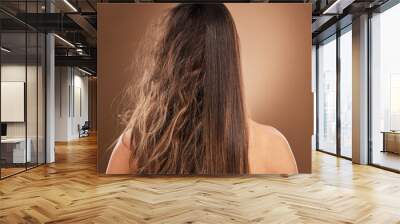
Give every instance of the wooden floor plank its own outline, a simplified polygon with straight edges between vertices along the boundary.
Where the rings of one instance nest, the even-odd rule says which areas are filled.
[[[318,152],[313,152],[313,173],[286,177],[267,175],[232,178],[179,177],[155,178],[116,176],[105,177],[96,173],[96,140],[94,136],[65,144],[56,144],[56,163],[42,166],[0,181],[0,223],[400,223],[400,175],[369,166],[355,165],[348,161]]]

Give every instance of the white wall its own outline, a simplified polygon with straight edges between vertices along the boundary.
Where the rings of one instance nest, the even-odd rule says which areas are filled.
[[[65,67],[56,67],[55,70],[55,141],[67,141],[68,139],[69,126],[68,122],[69,116],[69,110],[68,112],[69,104],[68,102],[69,98],[68,94],[69,92],[69,87],[70,81],[69,68]]]
[[[88,78],[81,72],[75,68],[69,67],[56,67],[55,96],[55,141],[67,141],[79,138],[78,125],[83,125],[88,119]]]
[[[35,162],[37,157],[40,163],[44,163],[45,137],[44,139],[45,132],[44,128],[45,124],[44,111],[44,84],[43,80],[44,76],[41,66],[37,67],[29,64],[26,68],[25,64],[3,64],[1,67],[1,82],[24,82],[26,85],[26,105],[22,109],[24,114],[26,111],[26,121],[20,122],[7,122],[7,138],[24,138],[25,136],[29,139],[32,157],[32,161]],[[4,107],[0,110],[10,110],[12,109]],[[1,97],[7,97],[6,95]]]
[[[11,64],[7,65],[2,65],[1,68],[1,81],[18,81],[25,82],[26,69],[25,64],[23,65],[14,64]],[[10,122],[12,123],[7,123],[7,137],[25,137],[25,122]],[[32,67],[28,67],[28,70],[32,69]],[[1,108],[1,110],[5,110],[7,108]],[[30,74],[30,72],[27,73]]]
[[[7,82],[12,81],[25,82],[26,75],[28,76],[29,86],[36,86],[36,80],[29,76],[34,75],[36,78],[36,66],[29,66],[25,67],[25,65],[11,64],[1,65],[1,81]],[[25,122],[7,122],[7,137],[25,137]],[[36,88],[27,88],[27,106],[34,106],[36,109]],[[35,125],[30,123],[32,122],[36,123],[36,113],[31,113],[32,109],[31,107],[27,114],[28,122],[28,129],[34,126]],[[31,132],[28,130],[28,137]],[[1,108],[2,110],[6,110],[6,108]],[[34,128],[36,131],[36,126]]]
[[[74,100],[73,105],[74,103],[74,108],[72,108],[73,113],[72,114],[71,127],[72,127],[71,131],[71,135],[75,138],[79,137],[78,129],[78,125],[83,125],[85,121],[88,121],[88,80],[87,76],[81,76],[80,72],[77,76],[75,72],[73,85],[74,87],[74,93],[73,91],[74,96],[72,96]]]

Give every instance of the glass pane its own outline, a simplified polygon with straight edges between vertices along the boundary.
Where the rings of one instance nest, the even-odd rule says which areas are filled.
[[[21,171],[25,170],[26,162],[31,160],[31,150],[27,150],[26,133],[25,105],[26,83],[26,36],[26,32],[2,33],[1,36],[1,95],[1,122],[2,126],[1,149],[1,157],[2,177],[8,176]]]
[[[37,136],[38,128],[37,124],[37,120],[38,112],[37,114],[38,106],[37,108],[38,88],[37,90],[38,68],[37,66],[38,62],[38,48],[37,50],[38,42],[38,37],[36,32],[28,32],[27,35],[27,51],[28,55],[27,68],[27,83],[26,81],[27,89],[26,101],[27,105],[27,139],[28,147],[27,149],[31,151],[30,156],[31,156],[30,160],[27,164],[28,168],[33,167],[37,165],[38,156],[37,149],[38,151]]]
[[[316,150],[316,138],[317,116],[316,111],[317,113],[316,100],[316,70],[317,66],[316,57],[316,47],[317,46],[313,45],[312,50],[312,83],[313,101],[313,127],[312,146],[312,150]]]
[[[38,39],[39,37],[38,44],[38,144],[37,142],[38,148],[38,163],[41,164],[45,163],[45,61],[46,57],[45,50],[45,35],[39,32]]]
[[[336,153],[336,41],[334,36],[332,40],[319,46],[318,51],[318,149],[332,153]]]
[[[372,137],[372,163],[393,169],[400,170],[400,102],[400,65],[399,61],[400,43],[400,33],[397,27],[400,22],[400,5],[397,5],[392,8],[380,14],[373,15],[372,21],[372,62],[371,93],[372,97],[371,101],[372,109],[371,116],[372,123],[371,127]]]
[[[352,158],[352,34],[351,30],[341,35],[340,40],[340,70],[340,109],[341,131],[341,155],[347,157]]]

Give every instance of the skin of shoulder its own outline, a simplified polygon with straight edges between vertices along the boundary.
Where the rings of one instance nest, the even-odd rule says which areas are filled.
[[[131,166],[131,162],[130,157],[131,157],[130,144],[130,138],[131,132],[128,130],[121,135],[117,143],[114,148],[112,153],[110,157],[106,172],[106,174],[130,174],[134,172],[135,168]]]
[[[250,134],[249,139],[249,158],[250,174],[297,174],[298,172],[296,162],[289,144],[285,137],[276,129],[270,126],[260,124],[250,120],[249,123],[249,130]],[[120,137],[110,157],[107,169],[105,174],[131,174],[135,172],[135,168],[131,164],[130,138],[131,132],[128,130]]]
[[[270,126],[257,123],[253,121],[249,121],[250,136],[249,139],[249,157],[250,173],[255,174],[297,174],[298,172],[296,161],[287,139],[275,128]]]

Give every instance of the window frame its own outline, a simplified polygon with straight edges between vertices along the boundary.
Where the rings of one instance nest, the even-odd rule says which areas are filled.
[[[316,51],[315,55],[316,59],[315,67],[316,74],[315,79],[316,85],[316,151],[322,152],[331,155],[349,160],[353,158],[342,155],[341,150],[341,121],[340,114],[341,110],[340,105],[341,101],[340,97],[341,93],[340,87],[341,83],[340,50],[340,37],[346,33],[352,31],[352,23],[350,23],[345,26],[326,38],[319,41],[316,45]],[[335,153],[330,152],[319,147],[319,115],[319,80],[320,76],[319,71],[319,60],[320,58],[318,49],[322,43],[326,43],[332,41],[336,41],[336,149]]]
[[[367,126],[368,138],[368,148],[367,159],[368,165],[379,168],[385,170],[397,173],[400,173],[400,170],[378,164],[373,162],[373,140],[372,121],[373,117],[372,110],[372,96],[373,92],[372,83],[372,59],[373,55],[372,46],[372,39],[373,41],[372,34],[372,21],[374,14],[378,14],[383,13],[391,8],[400,4],[400,0],[388,0],[383,4],[378,7],[368,11],[368,27],[367,36],[368,44],[367,42],[368,49],[367,60],[368,70],[367,68],[368,84],[368,108],[367,112],[368,122]]]

